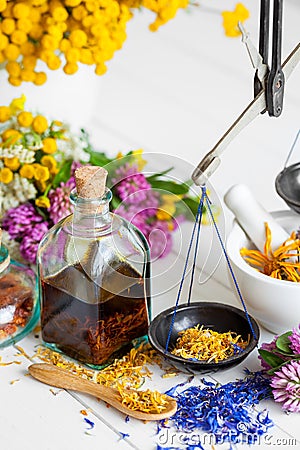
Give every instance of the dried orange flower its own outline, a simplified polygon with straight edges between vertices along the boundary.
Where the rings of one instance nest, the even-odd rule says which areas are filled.
[[[300,239],[296,237],[296,233],[292,232],[289,239],[288,239],[274,251],[272,251],[271,244],[272,238],[271,231],[267,223],[265,223],[266,236],[266,240],[263,253],[258,250],[250,250],[246,248],[242,248],[240,251],[241,256],[245,259],[245,261],[260,272],[274,278],[296,282],[300,282]]]

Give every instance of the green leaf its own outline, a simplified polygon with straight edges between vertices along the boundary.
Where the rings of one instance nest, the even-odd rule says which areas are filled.
[[[151,183],[151,182],[156,180],[158,178],[163,176],[167,174],[174,169],[173,168],[172,166],[171,168],[167,169],[166,170],[162,172],[156,173],[148,177],[146,177],[148,182]]]
[[[164,190],[170,193],[172,193],[176,195],[180,195],[187,194],[189,190],[189,186],[185,184],[179,184],[172,181],[156,180],[151,181],[153,182],[150,181],[152,188],[157,189]]]
[[[195,217],[196,215],[198,210],[199,204],[199,199],[190,197],[187,197],[182,199],[183,201],[192,212]],[[205,207],[203,207],[203,212],[205,211]]]
[[[113,210],[117,209],[121,202],[121,200],[116,196],[114,194],[110,203],[110,206],[112,210]]]
[[[53,188],[57,188],[61,182],[65,182],[68,181],[71,175],[71,172],[72,160],[68,160],[64,162],[60,170],[56,175],[54,179],[52,184],[53,186]]]
[[[293,352],[290,347],[291,341],[290,343],[289,336],[293,335],[291,331],[288,331],[277,338],[276,343],[276,347],[282,352],[289,355],[293,354]]]
[[[101,152],[98,152],[90,150],[86,150],[90,157],[89,163],[92,165],[101,166],[103,167],[104,166],[110,162],[111,162],[111,159],[106,156],[105,153]]]
[[[284,359],[274,354],[273,353],[263,349],[259,349],[258,351],[260,355],[266,363],[270,365],[272,368],[276,368],[283,364],[285,361]]]

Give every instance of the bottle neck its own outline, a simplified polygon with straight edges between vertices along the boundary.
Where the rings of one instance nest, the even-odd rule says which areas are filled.
[[[99,198],[95,198],[91,199],[87,198],[82,198],[77,195],[76,188],[71,193],[70,199],[74,206],[72,225],[74,234],[79,235],[100,234],[107,232],[111,227],[111,216],[109,210],[109,203],[112,197],[112,194],[110,190],[106,188],[104,195]]]

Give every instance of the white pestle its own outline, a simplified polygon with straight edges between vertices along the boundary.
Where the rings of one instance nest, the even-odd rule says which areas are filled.
[[[285,241],[289,238],[289,235],[276,221],[256,200],[247,186],[242,184],[238,184],[231,187],[224,196],[224,201],[226,205],[233,213],[237,221],[258,249],[263,252],[266,238],[265,227],[265,223],[267,222],[272,234],[272,240],[271,245],[274,250],[280,246]]]

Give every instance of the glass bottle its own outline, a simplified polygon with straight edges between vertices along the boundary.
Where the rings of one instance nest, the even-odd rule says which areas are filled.
[[[45,344],[55,350],[60,351],[92,367],[101,368],[109,364],[116,356],[120,356],[132,345],[132,341],[143,337],[147,334],[150,317],[150,260],[149,247],[145,238],[139,230],[127,221],[109,211],[109,203],[112,197],[111,191],[105,187],[107,173],[102,167],[84,166],[75,171],[76,188],[71,194],[75,212],[52,227],[40,243],[38,253],[38,265],[41,288],[41,317],[42,337]]]
[[[35,326],[39,318],[39,292],[36,274],[32,269],[22,264],[10,259],[8,249],[3,245],[1,245],[1,228],[0,230],[0,348],[6,347],[15,343],[27,335]]]

